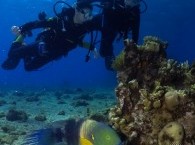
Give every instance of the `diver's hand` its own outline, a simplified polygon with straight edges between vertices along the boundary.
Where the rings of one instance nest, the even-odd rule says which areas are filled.
[[[97,59],[99,56],[99,54],[96,48],[93,49],[94,58]]]
[[[14,35],[19,36],[21,33],[20,27],[16,26],[12,26],[11,29],[11,31]]]

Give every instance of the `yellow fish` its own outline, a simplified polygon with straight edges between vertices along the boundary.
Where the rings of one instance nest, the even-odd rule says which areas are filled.
[[[79,138],[80,142],[80,145],[117,145],[121,144],[121,141],[119,137],[114,130],[105,124],[97,121],[88,119],[83,122],[80,128],[80,134]]]
[[[80,138],[80,145],[93,145],[89,140],[84,138]]]

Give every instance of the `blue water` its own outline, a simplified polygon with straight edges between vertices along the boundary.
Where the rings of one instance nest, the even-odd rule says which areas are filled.
[[[104,61],[101,57],[97,59],[92,58],[90,62],[87,63],[84,61],[87,50],[80,48],[78,48],[70,52],[68,56],[53,62],[45,66],[38,71],[30,72],[25,72],[22,63],[15,70],[7,71],[0,69],[0,88],[15,87],[37,87],[41,88],[50,87],[97,87],[99,88],[104,87],[113,88],[117,85],[116,73],[110,72],[105,69]],[[194,59],[195,55],[194,45],[195,39],[194,35],[195,35],[195,0],[187,0],[186,2],[182,0],[145,0],[148,6],[147,12],[141,15],[141,22],[139,43],[142,44],[144,35],[153,35],[169,42],[169,46],[167,50],[168,57],[175,59],[181,62],[187,60],[191,63]],[[10,31],[11,25],[21,25],[27,22],[37,19],[37,14],[41,11],[45,11],[49,17],[54,15],[52,8],[55,1],[53,0],[20,0],[16,2],[15,0],[5,0],[7,1],[0,0],[0,10],[1,18],[0,31],[1,35],[0,40],[0,62],[1,64],[6,57],[11,43],[14,38]],[[118,53],[122,48],[122,43],[115,43],[116,53]],[[27,39],[27,42],[34,41],[35,33],[34,36]],[[75,1],[67,0],[71,4]],[[144,7],[142,4],[142,10]]]

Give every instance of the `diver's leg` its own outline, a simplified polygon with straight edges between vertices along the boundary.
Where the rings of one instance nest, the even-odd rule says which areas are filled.
[[[116,34],[110,31],[105,30],[105,31],[102,32],[102,37],[100,47],[100,55],[105,58],[105,57],[110,56],[114,56],[113,49],[113,42],[116,36]]]
[[[113,50],[113,42],[117,34],[113,27],[110,25],[108,25],[112,23],[110,22],[104,18],[105,19],[104,22],[102,30],[101,42],[100,47],[100,55],[103,57],[109,56],[113,56],[114,55]]]
[[[22,58],[23,58],[27,56],[37,56],[39,55],[39,51],[38,46],[39,48],[39,42],[35,42],[27,45],[24,45],[20,47],[13,50],[12,51],[9,55],[10,56],[16,56]]]
[[[132,31],[132,38],[135,43],[138,43],[139,36],[140,22],[140,10],[139,6],[137,6],[132,9],[131,10],[130,15],[129,13],[130,20],[131,18],[130,23]]]
[[[38,43],[38,42],[33,43],[29,45],[23,45],[23,44],[18,42],[14,42],[13,44],[12,42],[12,45],[8,54],[8,58],[3,62],[2,67],[3,69],[8,70],[15,69],[19,63],[21,59],[27,56],[37,56],[38,54],[38,49],[37,51]]]
[[[112,63],[115,57],[114,56],[113,47],[113,43],[116,37],[117,33],[114,27],[113,28],[111,22],[108,21],[106,17],[104,18],[104,22],[102,30],[102,35],[100,47],[100,54],[104,59],[105,57],[105,65],[108,70],[113,70],[111,64],[112,66]]]
[[[20,59],[19,57],[12,55],[14,50],[19,48],[23,46],[24,35],[23,37],[23,35],[19,35],[19,37],[18,35],[14,41],[13,41],[9,51],[8,53],[8,57],[2,64],[2,68],[6,70],[8,70],[16,68],[16,67],[19,63]]]
[[[34,71],[40,68],[51,61],[52,59],[48,56],[37,56],[33,58],[29,57],[24,58],[24,67],[26,71]]]
[[[3,69],[8,70],[15,69],[19,63],[20,61],[20,57],[12,55],[13,50],[18,48],[22,46],[22,44],[17,42],[13,43],[12,44],[10,50],[8,53],[8,58],[3,62],[1,66],[2,66]]]

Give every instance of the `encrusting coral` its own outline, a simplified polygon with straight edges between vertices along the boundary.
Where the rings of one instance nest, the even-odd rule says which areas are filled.
[[[167,124],[160,132],[158,136],[158,144],[161,145],[169,145],[174,144],[181,145],[183,140],[184,136],[183,126],[180,124],[176,122],[171,122]]]
[[[118,101],[118,105],[110,109],[109,116],[109,122],[116,130],[124,134],[133,145],[169,145],[173,144],[182,145],[195,145],[195,65],[189,65],[188,62],[180,63],[172,59],[167,59],[166,54],[167,42],[161,41],[159,38],[149,36],[145,37],[143,45],[139,46],[129,40],[125,40],[125,48],[119,58],[115,61],[113,65],[117,72],[118,85],[115,91]]]

